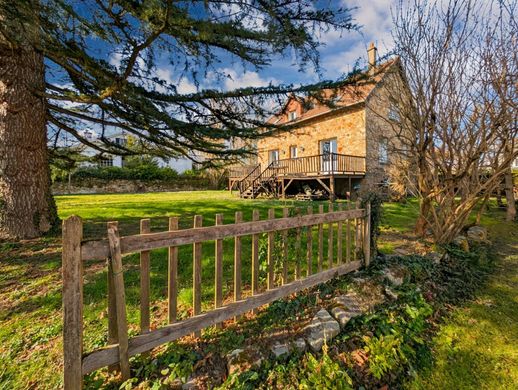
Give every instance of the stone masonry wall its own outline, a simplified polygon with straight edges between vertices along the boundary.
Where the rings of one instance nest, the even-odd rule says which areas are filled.
[[[389,86],[391,77],[399,77],[399,74],[389,72],[371,93],[367,100],[366,107],[366,138],[367,142],[366,149],[366,167],[367,173],[361,185],[361,191],[369,191],[379,189],[384,180],[388,179],[391,165],[395,163],[396,156],[394,150],[395,136],[392,122],[388,119],[390,106],[389,97]],[[384,163],[380,162],[380,142],[384,137],[388,142],[388,162]]]
[[[180,180],[168,182],[162,181],[117,180],[86,179],[79,182],[71,182],[70,188],[66,182],[56,182],[51,185],[53,195],[78,194],[124,193],[166,192],[205,190],[211,190],[216,189],[217,185],[209,182],[209,180],[200,178],[195,178],[187,180]]]
[[[330,114],[305,123],[301,127],[290,132],[281,132],[277,135],[258,140],[257,144],[258,160],[264,169],[268,163],[268,153],[272,150],[279,149],[279,159],[285,159],[290,157],[290,146],[298,146],[298,157],[311,156],[320,154],[320,141],[333,138],[337,138],[337,152],[341,154],[364,156],[366,152],[365,131],[365,118],[363,104],[360,104],[355,107],[348,110]]]

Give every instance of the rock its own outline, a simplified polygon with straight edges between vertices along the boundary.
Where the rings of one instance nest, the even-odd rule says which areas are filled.
[[[443,254],[441,254],[437,252],[431,252],[427,254],[427,258],[428,256],[435,264],[439,264],[443,257]]]
[[[181,386],[182,390],[194,390],[199,389],[199,386],[195,383],[193,378],[189,378],[189,380]]]
[[[303,338],[299,338],[292,342],[292,349],[294,352],[301,353],[305,352],[307,346],[305,341]]]
[[[271,347],[271,351],[277,360],[278,359],[287,356],[289,353],[289,349],[287,344],[285,343],[276,343]]]
[[[488,241],[487,234],[487,229],[483,227],[479,226],[473,226],[468,229],[467,234],[467,239],[470,241],[477,243],[484,243]]]
[[[331,340],[340,333],[340,326],[338,322],[334,320],[332,316],[325,309],[321,309],[315,316],[307,327],[308,335],[307,342],[313,352],[319,352],[325,343]]]
[[[390,288],[386,287],[385,288],[385,294],[389,299],[393,300],[397,300],[398,298],[398,294],[391,290]]]
[[[405,256],[409,254],[408,250],[407,250],[404,248],[396,248],[394,249],[394,253],[396,253],[396,254],[401,256]]]
[[[343,308],[339,306],[335,306],[331,311],[332,316],[337,320],[339,324],[342,329],[346,326],[350,319],[360,314],[356,313],[358,312],[354,312],[348,311]]]
[[[461,249],[466,252],[469,252],[469,244],[467,239],[465,236],[459,235],[453,239],[452,243],[457,246]]]
[[[400,286],[403,284],[404,280],[403,274],[402,276],[400,272],[397,272],[397,270],[386,268],[382,271],[385,277],[389,282],[395,286]]]
[[[333,300],[336,306],[339,306],[345,309],[356,310],[360,310],[361,312],[360,306],[360,302],[359,298],[355,293],[349,292],[349,293],[336,297]]]
[[[242,349],[237,349],[232,351],[226,356],[227,360],[227,367],[229,375],[233,374],[233,373],[242,371],[247,370],[253,367],[257,367],[261,365],[263,358],[262,354],[257,350],[253,348],[248,348],[244,350]]]

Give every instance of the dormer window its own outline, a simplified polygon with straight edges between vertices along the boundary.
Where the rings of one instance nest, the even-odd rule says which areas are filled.
[[[294,121],[297,117],[297,112],[295,111],[290,111],[288,114],[288,120],[290,121]]]

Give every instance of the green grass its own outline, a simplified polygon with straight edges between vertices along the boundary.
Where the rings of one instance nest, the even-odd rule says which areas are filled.
[[[0,301],[6,303],[0,306],[0,368],[0,388],[19,388],[37,383],[39,388],[56,388],[61,382],[61,339],[62,329],[60,261],[60,237],[48,237],[21,243],[0,243]],[[59,216],[63,219],[75,213],[83,219],[85,240],[106,237],[106,221],[118,220],[121,235],[138,234],[140,218],[151,218],[151,231],[163,231],[167,229],[169,216],[180,216],[180,228],[191,228],[194,215],[202,215],[204,226],[213,225],[215,214],[224,214],[224,223],[233,223],[235,211],[242,211],[244,221],[251,221],[252,209],[259,209],[262,219],[266,218],[268,208],[275,208],[277,217],[281,216],[283,207],[300,207],[305,211],[310,204],[317,213],[317,203],[268,200],[243,200],[224,191],[134,194],[56,196]],[[84,336],[85,352],[106,345],[107,316],[106,311],[106,268],[104,262],[90,262],[85,268],[84,303]],[[152,324],[157,327],[165,322],[167,314],[164,299],[167,293],[167,251],[162,249],[151,251],[151,308]],[[127,306],[130,332],[137,333],[139,320],[139,255],[132,255],[124,257]],[[190,315],[192,296],[192,246],[181,246],[179,250],[179,317],[183,318]],[[203,244],[202,259],[202,302],[204,310],[212,307],[214,292],[214,244],[209,242]],[[233,239],[224,240],[224,295],[231,299],[233,270]],[[244,294],[249,293],[251,280],[251,237],[242,237],[243,284]],[[305,258],[306,232],[302,230],[301,255],[297,257],[292,246],[290,252],[289,279],[294,280],[295,258]],[[263,264],[260,281],[265,289],[265,237],[261,237],[261,257]],[[317,245],[313,244],[313,268],[317,267]],[[324,243],[324,265],[327,260],[327,239]],[[305,274],[305,261],[301,261],[302,273]],[[317,231],[313,229],[313,239],[316,243]],[[293,231],[289,241],[294,242]]]
[[[59,236],[16,243],[0,243],[0,373],[0,389],[37,388],[56,388],[61,385],[62,359],[61,265]],[[260,209],[261,218],[266,218],[268,208],[275,208],[277,217],[281,216],[281,207],[308,207],[307,202],[256,200],[243,200],[222,191],[202,191],[202,192],[60,196],[56,197],[60,217],[65,218],[73,214],[83,217],[85,238],[100,238],[106,234],[106,221],[118,220],[122,236],[138,233],[140,218],[151,218],[152,231],[166,231],[168,216],[180,216],[180,228],[191,228],[194,215],[203,215],[204,226],[213,225],[215,213],[224,213],[224,223],[233,223],[235,211],[243,211],[245,221],[250,220],[253,209]],[[104,262],[90,262],[85,269],[85,351],[105,346],[107,325],[106,310],[106,273]],[[155,325],[160,325],[166,317],[165,309],[167,256],[165,249],[151,252],[152,259],[151,280],[152,317]],[[407,234],[412,229],[418,207],[414,200],[403,204],[384,204],[385,215],[381,225],[382,232],[395,232]],[[130,331],[134,333],[138,332],[138,288],[139,284],[138,255],[124,257]],[[191,299],[192,247],[186,246],[180,248],[179,297],[181,317],[189,315]],[[207,243],[203,245],[202,273],[204,308],[213,304],[213,244]],[[516,303],[516,295],[512,296],[509,283],[516,285],[516,279],[511,279],[495,290],[502,294],[494,297],[495,304],[503,304],[502,313],[508,313],[517,324],[516,309],[513,317],[512,298]],[[505,356],[516,356],[516,349],[512,350],[511,344],[517,339],[511,325],[502,324],[502,329],[498,328],[498,320],[491,322],[491,338],[505,337],[502,346],[508,343]],[[233,240],[224,240],[224,290],[228,298],[232,289]],[[243,284],[246,292],[250,283],[250,238],[243,237]],[[494,229],[502,229],[501,216],[489,215],[482,222]],[[509,268],[502,271],[507,278],[516,278],[516,257],[509,257]],[[381,238],[380,242],[386,254],[394,250],[394,244]],[[316,231],[313,231],[314,241],[313,266],[316,266]],[[290,264],[290,280],[293,276],[295,264],[293,260]],[[480,306],[480,310],[492,311],[493,307]],[[327,259],[327,240],[325,240],[324,258]],[[302,250],[305,254],[305,234],[303,234]],[[317,203],[310,203],[316,213]],[[459,316],[459,326],[466,320]],[[440,384],[441,377],[431,379]],[[264,289],[264,268],[261,280]],[[499,318],[497,313],[486,314]],[[488,340],[487,345],[498,345]],[[291,252],[292,260],[296,256]]]
[[[518,231],[517,224],[503,221],[503,212],[493,212],[483,218],[483,224],[489,227],[490,238],[493,242],[495,250],[496,269],[475,299],[463,306],[455,308],[440,327],[433,341],[434,365],[430,368],[418,370],[416,378],[407,383],[408,389],[518,389]]]

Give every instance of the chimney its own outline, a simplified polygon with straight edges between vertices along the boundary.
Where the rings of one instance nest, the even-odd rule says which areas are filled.
[[[369,69],[370,70],[376,67],[376,63],[377,49],[375,46],[374,42],[371,42],[367,51],[368,55],[368,59]]]

